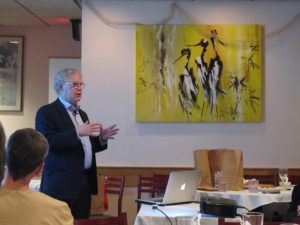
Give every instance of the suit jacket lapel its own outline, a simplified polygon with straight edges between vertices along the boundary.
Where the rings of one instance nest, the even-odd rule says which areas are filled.
[[[67,111],[64,106],[58,98],[55,102],[57,114],[57,116],[61,118],[61,120],[64,124],[66,127],[73,128],[75,127]]]
[[[79,110],[79,114],[82,119],[83,122],[85,123],[88,119],[85,113],[80,109]]]

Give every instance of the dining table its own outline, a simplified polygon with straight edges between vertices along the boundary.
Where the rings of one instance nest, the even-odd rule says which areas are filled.
[[[218,217],[211,215],[200,213],[200,203],[190,203],[188,204],[174,205],[164,206],[142,205],[139,211],[135,220],[134,225],[177,225],[176,219],[180,217],[188,217],[192,218],[194,217],[198,217],[199,223],[202,225],[218,225]],[[240,217],[233,218],[227,218],[228,221],[237,222],[241,221]],[[192,224],[191,222],[187,224]]]
[[[195,194],[194,203],[175,205],[164,206],[142,205],[136,217],[134,225],[150,225],[154,224],[167,225],[176,225],[176,218],[183,216],[193,217],[197,216],[201,225],[218,225],[218,217],[213,215],[205,214],[202,212],[200,212],[200,206],[199,202],[204,198],[210,197],[221,198],[228,198],[236,201],[237,205],[244,207],[242,208],[238,208],[236,213],[241,214],[245,212],[250,211],[258,207],[266,205],[270,203],[287,202],[291,202],[292,189],[288,190],[281,190],[277,192],[265,192],[259,191],[256,193],[252,193],[248,190],[232,191],[231,190],[224,192],[217,191],[197,190]],[[234,222],[240,222],[241,220],[239,216],[233,218],[227,218],[225,219]]]
[[[271,203],[287,202],[291,202],[292,188],[287,190],[282,190],[278,189],[278,191],[271,189],[268,193],[267,189],[263,189],[263,191],[258,190],[255,194],[246,189],[237,191],[233,191],[231,190],[224,192],[217,191],[197,190],[195,196],[195,201],[199,201],[203,199],[211,197],[216,198],[225,198],[235,200],[237,205],[244,208],[238,208],[237,212],[242,213],[249,210],[250,211],[261,206]]]

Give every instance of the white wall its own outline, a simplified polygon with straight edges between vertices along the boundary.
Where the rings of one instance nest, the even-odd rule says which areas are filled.
[[[115,140],[109,142],[109,150],[99,154],[97,158],[100,165],[131,166],[193,166],[193,150],[203,148],[223,148],[242,149],[244,154],[244,166],[249,167],[277,167],[282,166],[299,167],[300,161],[300,124],[299,119],[300,75],[298,70],[300,55],[299,39],[300,35],[300,23],[299,19],[288,29],[271,38],[264,41],[265,46],[263,87],[264,91],[264,105],[265,117],[264,122],[257,123],[135,123],[135,26],[110,26],[104,23],[86,3],[91,2],[102,15],[112,21],[154,24],[169,15],[171,2],[104,1],[83,1],[82,42],[82,71],[87,87],[81,104],[90,116],[91,121],[101,121],[105,127],[117,122],[120,129],[119,134]],[[232,1],[222,2],[185,2],[177,3],[200,23],[205,24],[263,24],[267,34],[280,28],[290,21],[299,12],[300,6],[299,2],[248,2],[236,2]],[[178,24],[184,24],[188,21],[181,17],[181,13],[177,12],[169,23]]]
[[[49,65],[49,58],[59,57],[66,58],[81,58],[81,42],[77,42],[72,39],[72,26],[48,27],[44,27],[0,27],[0,35],[24,36],[24,48],[23,71],[23,79],[22,83],[23,91],[23,108],[21,112],[0,112],[0,120],[4,126],[7,137],[17,129],[28,127],[35,128],[35,116],[39,107],[48,103]]]

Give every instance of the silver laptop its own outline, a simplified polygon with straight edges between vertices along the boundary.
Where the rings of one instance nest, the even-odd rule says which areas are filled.
[[[142,204],[155,205],[163,206],[166,205],[172,205],[179,204],[190,203],[194,201],[195,194],[201,177],[201,172],[197,170],[188,170],[186,171],[181,171],[171,172],[169,178],[165,192],[163,198],[153,198],[148,200],[144,199],[138,199],[135,201]]]

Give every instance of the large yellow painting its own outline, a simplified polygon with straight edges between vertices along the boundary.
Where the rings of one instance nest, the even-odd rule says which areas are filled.
[[[201,25],[197,26],[187,25],[138,25],[136,29],[136,121],[181,122],[256,122],[262,120],[262,48],[261,44],[262,30],[261,25]]]

